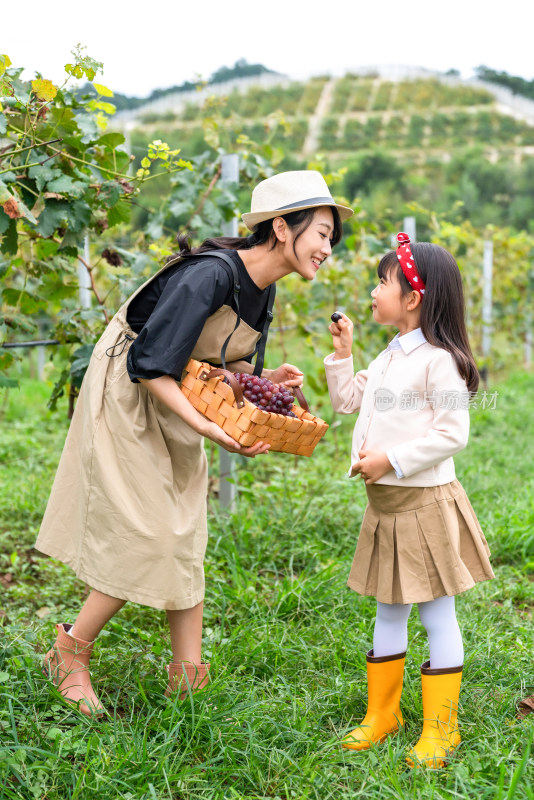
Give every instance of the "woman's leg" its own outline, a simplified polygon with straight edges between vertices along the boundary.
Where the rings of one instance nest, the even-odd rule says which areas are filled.
[[[203,601],[190,609],[180,610],[168,610],[167,614],[170,630],[173,659],[174,663],[189,662],[196,664],[201,664],[201,652],[203,605]]]
[[[444,596],[435,600],[418,604],[419,613],[422,623],[426,630],[429,642],[430,656],[430,669],[445,669],[459,666],[463,664],[464,654],[462,638],[456,617],[455,608],[455,597]]]
[[[74,624],[70,631],[71,635],[88,642],[94,641],[108,621],[124,606],[126,601],[121,599],[115,598],[93,589],[90,593],[78,615]]]
[[[89,716],[105,711],[92,686],[89,667],[94,641],[106,623],[126,602],[104,594],[93,589],[84,604],[73,626],[67,623],[61,623],[56,626],[57,638],[52,648],[46,655],[44,661],[44,669],[66,701],[76,706],[84,714]]]
[[[412,608],[412,604],[385,604],[377,601],[377,607],[373,641],[373,657],[382,657],[406,652],[408,639],[407,630],[408,619]]]
[[[193,692],[204,687],[208,682],[209,664],[203,663],[201,657],[203,601],[192,608],[183,610],[168,610],[167,615],[170,629],[173,660],[168,666],[169,682],[165,693],[167,697],[178,691],[180,699],[187,697],[189,690]]]

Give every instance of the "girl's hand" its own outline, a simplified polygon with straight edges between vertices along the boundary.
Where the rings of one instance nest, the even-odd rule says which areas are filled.
[[[302,387],[304,374],[295,366],[285,363],[276,369],[271,371],[269,375],[269,380],[274,384],[284,384],[289,387],[294,386]]]
[[[329,330],[333,337],[333,344],[335,352],[335,360],[351,357],[352,352],[353,334],[353,324],[349,318],[343,313],[342,318],[337,322],[332,322],[329,326]]]
[[[207,421],[202,434],[229,452],[234,453],[253,458],[257,455],[264,454],[268,452],[271,446],[260,441],[249,447],[244,447],[234,440],[228,435],[217,425],[213,422]]]
[[[374,483],[389,471],[393,469],[392,465],[385,451],[380,451],[372,450],[370,451],[362,450],[358,453],[360,460],[351,466],[350,478],[359,474],[365,481],[367,485]]]

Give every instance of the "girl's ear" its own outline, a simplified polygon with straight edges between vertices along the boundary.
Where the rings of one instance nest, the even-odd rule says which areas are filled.
[[[412,311],[416,309],[420,305],[422,300],[421,296],[418,291],[413,290],[407,297],[407,305],[406,307],[408,311]]]
[[[275,234],[277,240],[281,242],[285,242],[287,238],[287,231],[288,229],[286,221],[281,217],[276,217],[273,221],[273,230]]]

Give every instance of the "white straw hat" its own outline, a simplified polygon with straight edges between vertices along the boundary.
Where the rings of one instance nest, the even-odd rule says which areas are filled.
[[[321,206],[331,206],[337,208],[342,221],[349,218],[354,212],[348,207],[337,204],[331,195],[325,180],[319,172],[312,170],[290,171],[274,175],[258,184],[253,191],[251,203],[251,212],[242,215],[243,222],[250,230],[263,221],[296,211]]]

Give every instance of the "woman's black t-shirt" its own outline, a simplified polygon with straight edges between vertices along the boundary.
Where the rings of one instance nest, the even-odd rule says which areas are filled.
[[[197,260],[192,257],[168,268],[150,282],[130,303],[127,310],[127,322],[138,336],[130,346],[127,359],[127,367],[130,379],[137,383],[139,378],[152,379],[165,375],[170,375],[179,381],[207,319],[223,305],[229,305],[236,311],[233,292],[234,283],[231,267],[216,257],[203,257]],[[236,263],[240,281],[239,303],[241,318],[255,330],[261,331],[266,315],[269,287],[262,290],[253,282],[237,252],[233,250],[224,250]]]

